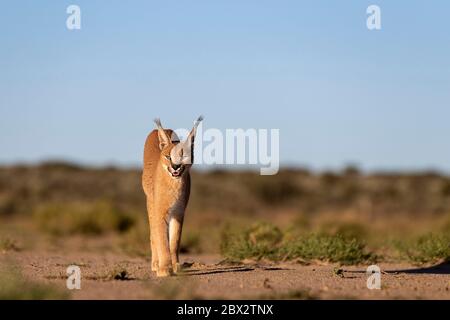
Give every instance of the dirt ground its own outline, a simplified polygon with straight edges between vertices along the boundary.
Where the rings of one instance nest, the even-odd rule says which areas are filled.
[[[266,298],[271,299],[450,299],[450,268],[449,264],[425,267],[417,267],[406,264],[392,264],[380,263],[381,275],[381,290],[369,290],[366,285],[367,281],[366,266],[342,266],[322,264],[276,263],[252,262],[233,265],[221,262],[221,257],[216,255],[183,255],[182,259],[185,269],[182,275],[168,279],[160,279],[150,272],[150,263],[148,258],[133,258],[115,253],[51,252],[9,252],[0,254],[0,263],[13,262],[21,267],[25,277],[39,282],[50,283],[66,291],[66,268],[70,265],[79,265],[82,275],[81,290],[71,290],[71,299],[262,299]]]

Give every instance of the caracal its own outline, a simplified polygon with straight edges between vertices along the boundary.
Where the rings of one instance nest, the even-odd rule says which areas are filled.
[[[163,128],[159,119],[155,120],[157,128],[150,133],[146,140],[144,152],[144,161],[142,181],[143,188],[146,195],[150,230],[151,256],[152,256],[151,269],[160,277],[170,276],[180,271],[179,254],[180,242],[185,211],[190,195],[190,169],[194,161],[194,143],[197,127],[202,120],[200,116],[185,141],[181,142],[173,130]]]

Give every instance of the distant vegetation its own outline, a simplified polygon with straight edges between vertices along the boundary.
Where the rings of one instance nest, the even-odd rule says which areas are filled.
[[[318,260],[350,264],[383,258],[407,259],[419,263],[424,263],[449,259],[450,212],[450,177],[431,172],[413,173],[382,173],[364,174],[351,167],[339,172],[314,173],[303,169],[283,169],[277,176],[261,176],[253,172],[235,172],[229,171],[193,172],[193,185],[183,232],[182,251],[186,253],[219,252],[231,259],[263,259],[307,261]],[[0,167],[0,220],[18,221],[21,230],[25,224],[37,232],[56,237],[78,235],[97,237],[108,234],[120,239],[117,247],[131,255],[149,255],[149,238],[145,199],[141,184],[141,171],[136,169],[86,168],[65,162],[48,162],[40,165]],[[17,246],[16,235],[9,232],[9,236],[3,235],[0,240],[0,251],[18,251],[23,244]]]
[[[95,202],[93,203],[68,203],[46,204],[38,207],[33,214],[33,218],[37,225],[44,231],[57,235],[68,235],[75,234],[96,235],[108,232],[124,232],[131,228],[135,223],[136,217],[126,213],[106,202]]]
[[[219,205],[224,212],[256,213],[263,208],[276,209],[290,207],[307,214],[313,214],[331,210],[336,211],[350,210],[365,215],[431,215],[448,214],[450,210],[450,178],[431,172],[405,174],[383,173],[364,175],[354,168],[348,168],[340,173],[330,172],[315,174],[306,170],[281,170],[277,176],[261,176],[252,172],[227,172],[223,171],[201,172],[193,172],[192,208],[206,211],[216,209]],[[141,212],[145,210],[145,203],[140,180],[141,171],[110,168],[97,169],[85,168],[72,164],[48,162],[38,166],[22,166],[0,167],[0,215],[29,214],[33,213],[37,207],[49,202],[71,203],[107,201],[120,208]]]

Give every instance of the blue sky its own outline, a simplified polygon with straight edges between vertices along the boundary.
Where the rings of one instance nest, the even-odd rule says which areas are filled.
[[[104,0],[34,1],[6,1],[0,11],[0,163],[33,162],[51,158],[67,159],[88,164],[140,165],[145,136],[153,127],[152,119],[158,115],[170,128],[189,127],[199,114],[205,115],[204,128],[280,128],[282,163],[320,169],[340,168],[351,162],[370,170],[450,169],[450,28],[448,21],[449,1],[228,1],[108,1]],[[369,31],[366,27],[366,9],[372,3],[381,7],[382,31]],[[66,7],[75,3],[81,7],[81,31],[69,31],[66,27]]]

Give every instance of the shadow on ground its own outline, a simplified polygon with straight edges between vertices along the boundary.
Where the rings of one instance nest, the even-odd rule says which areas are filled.
[[[267,266],[255,264],[256,265],[237,265],[225,266],[220,263],[215,265],[206,265],[196,266],[192,268],[193,265],[188,263],[183,266],[183,271],[182,276],[192,276],[205,275],[225,273],[248,272],[257,270],[258,269],[267,271],[271,271],[288,270],[280,267]]]
[[[399,270],[391,270],[385,272],[387,273],[397,273],[418,274],[432,274],[449,275],[450,273],[450,263],[449,261],[445,261],[441,263],[440,264],[428,267],[414,268]]]
[[[450,275],[450,263],[449,261],[445,261],[435,265],[426,267],[422,267],[405,269],[400,269],[386,270],[382,271],[382,273],[387,274],[398,274],[402,273],[409,274],[425,274],[446,275]],[[366,271],[362,270],[343,270],[347,273],[366,273]]]

